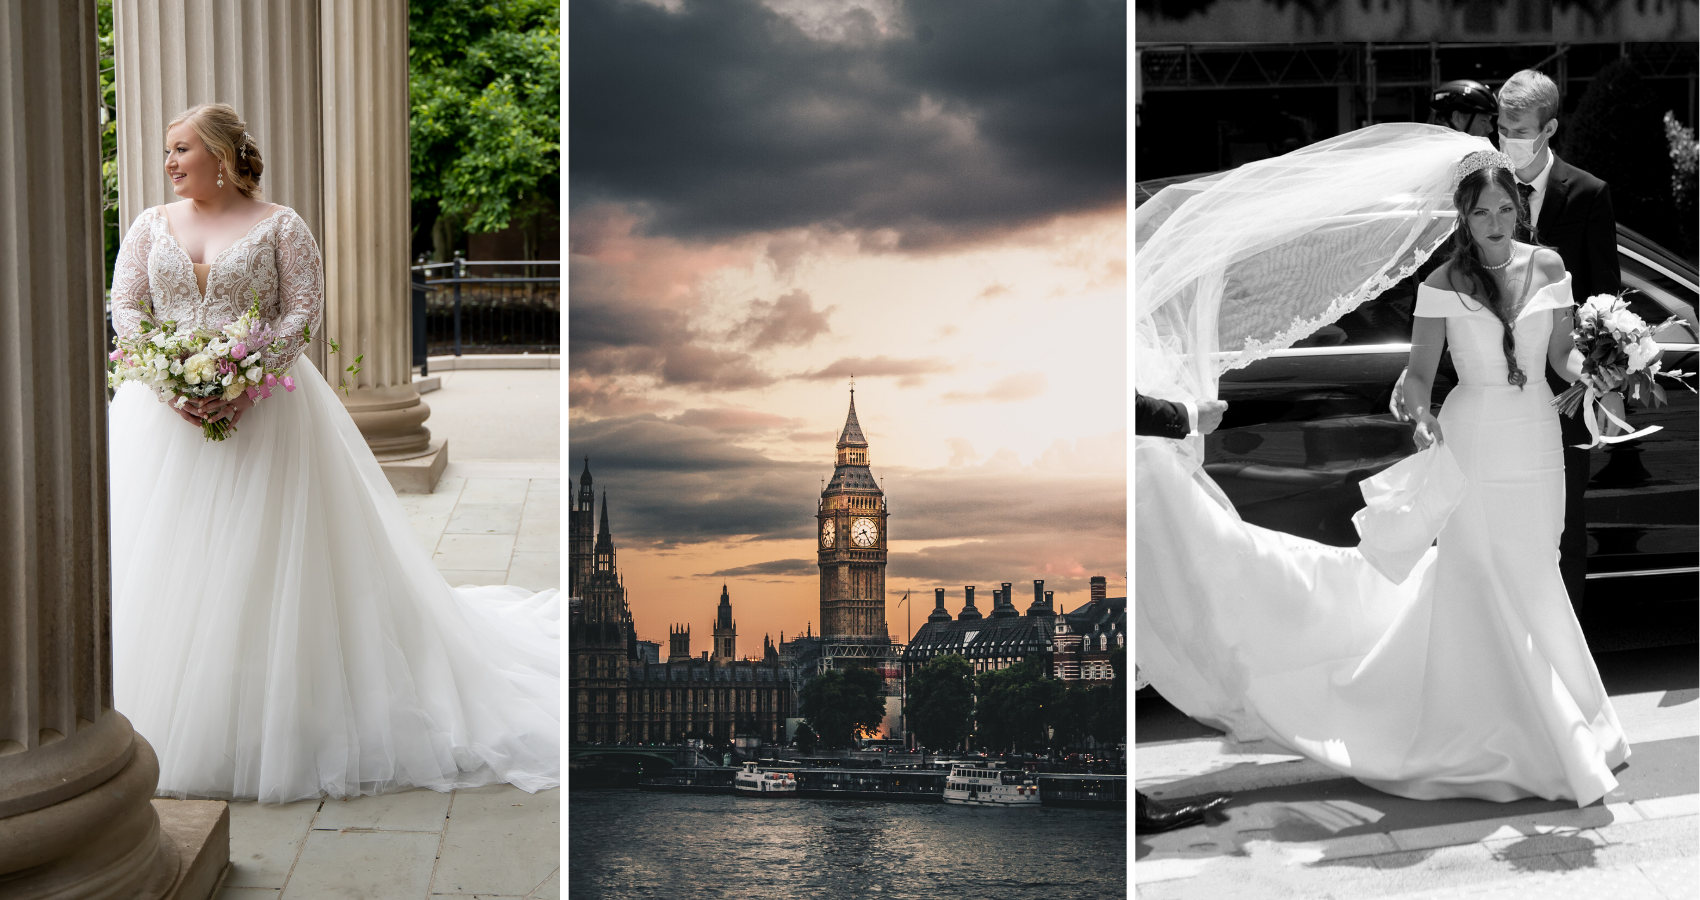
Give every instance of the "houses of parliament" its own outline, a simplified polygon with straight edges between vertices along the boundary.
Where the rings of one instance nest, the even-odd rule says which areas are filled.
[[[727,585],[722,585],[710,649],[693,658],[689,626],[671,627],[666,660],[644,652],[618,567],[605,491],[598,512],[593,480],[587,458],[569,509],[569,729],[573,743],[676,743],[685,738],[709,736],[729,742],[736,733],[758,736],[765,742],[784,742],[787,718],[796,716],[797,689],[809,670],[806,661],[782,656],[766,638],[761,659],[741,660],[736,653],[737,630]],[[890,644],[884,613],[888,512],[883,491],[869,471],[869,447],[858,421],[852,392],[847,419],[837,443],[834,475],[822,492],[815,512],[821,633],[792,643],[863,642]]]

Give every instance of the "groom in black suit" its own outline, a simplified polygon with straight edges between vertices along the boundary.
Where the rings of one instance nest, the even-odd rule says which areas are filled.
[[[1573,296],[1578,303],[1595,294],[1616,294],[1621,286],[1613,210],[1608,186],[1601,179],[1558,158],[1549,145],[1557,129],[1560,98],[1556,83],[1536,70],[1522,70],[1509,78],[1498,94],[1500,147],[1512,160],[1521,193],[1535,225],[1534,241],[1556,248],[1573,280]],[[1585,583],[1587,542],[1584,496],[1590,473],[1590,452],[1573,446],[1591,441],[1581,414],[1561,417],[1566,487],[1565,522],[1561,545],[1561,571],[1573,608],[1581,610]],[[1547,379],[1555,394],[1568,387],[1548,366]],[[1621,397],[1607,400],[1621,416]]]

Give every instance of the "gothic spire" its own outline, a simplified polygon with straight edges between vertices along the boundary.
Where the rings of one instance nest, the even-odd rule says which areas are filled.
[[[847,419],[836,447],[841,449],[851,446],[867,447],[868,443],[860,427],[854,403],[854,392],[852,387]]]
[[[611,529],[607,504],[606,490],[602,497],[602,505],[596,545],[597,550],[600,551],[606,547],[611,549],[612,544],[611,537]]]
[[[588,454],[584,458],[584,463],[583,470],[580,476],[580,482],[581,488],[590,486],[592,483],[592,477],[588,465]]]

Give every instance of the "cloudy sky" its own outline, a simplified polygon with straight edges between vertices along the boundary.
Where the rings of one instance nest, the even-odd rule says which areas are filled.
[[[576,0],[569,8],[569,469],[575,480],[588,454],[597,491],[607,490],[614,537],[640,638],[665,642],[669,623],[691,623],[694,650],[705,649],[722,581],[730,585],[742,653],[760,653],[762,633],[792,635],[819,621],[812,518],[855,376],[857,410],[891,508],[888,625],[901,638],[907,628],[898,599],[913,588],[918,624],[931,608],[933,587],[948,587],[952,612],[961,606],[961,585],[1016,582],[1018,602],[1041,577],[1067,610],[1085,601],[1089,576],[1107,575],[1113,593],[1125,593],[1125,6],[1118,0],[849,0]]]

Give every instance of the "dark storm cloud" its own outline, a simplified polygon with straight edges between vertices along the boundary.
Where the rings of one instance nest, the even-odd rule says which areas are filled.
[[[686,314],[663,306],[634,301],[606,284],[594,284],[586,275],[595,266],[574,263],[570,275],[573,291],[568,313],[570,327],[569,350],[570,366],[574,372],[594,376],[648,375],[667,385],[686,385],[714,389],[735,389],[764,386],[777,379],[760,369],[750,354],[708,346],[690,325]]]
[[[764,575],[805,576],[815,576],[818,572],[818,565],[815,560],[797,559],[783,559],[742,566],[706,573],[701,577],[729,577],[733,578]]]
[[[920,384],[926,375],[952,371],[952,366],[941,358],[895,358],[881,355],[874,357],[850,357],[842,358],[818,370],[803,373],[797,377],[806,380],[837,380],[853,376],[860,377],[878,377],[891,376],[898,377],[900,386],[914,386]]]
[[[903,247],[947,243],[1117,202],[1125,197],[1125,4],[1119,0],[912,0],[882,36],[867,22],[835,40],[817,40],[755,0],[685,0],[675,11],[624,0],[585,0],[570,5],[570,173],[574,206],[611,201],[648,209],[652,233],[697,238],[806,226],[861,232],[892,230]]]
[[[747,337],[751,348],[760,349],[785,345],[807,345],[819,335],[831,331],[827,320],[834,308],[830,306],[818,311],[813,309],[811,299],[805,291],[798,289],[783,295],[771,302],[756,300],[751,302],[749,315],[735,330],[736,334]]]
[[[665,545],[731,540],[811,538],[822,479],[832,474],[831,462],[810,463],[777,461],[730,443],[719,432],[646,416],[592,421],[572,427],[568,458],[578,460],[588,454],[596,489],[607,492],[616,540]],[[894,540],[997,540],[1036,535],[1065,547],[1094,541],[1120,547],[1125,541],[1125,480],[1120,474],[1070,472],[1060,456],[1060,462],[1024,467],[995,463],[951,469],[923,470],[875,467],[892,504]]]

